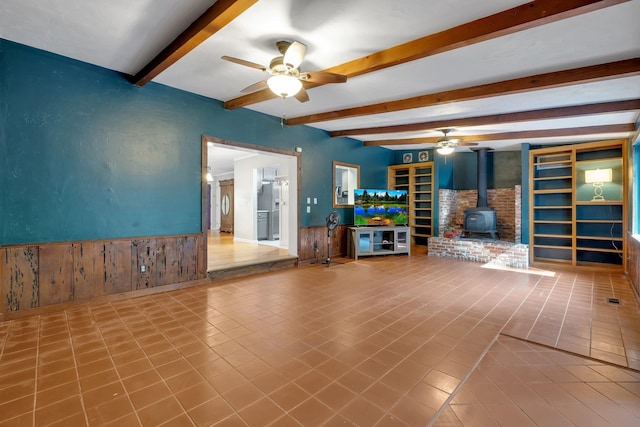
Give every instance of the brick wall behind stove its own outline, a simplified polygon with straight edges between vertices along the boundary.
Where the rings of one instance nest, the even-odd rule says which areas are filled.
[[[513,188],[491,189],[487,190],[487,204],[496,210],[497,222],[497,230],[501,240],[519,243],[521,239],[521,185]],[[441,237],[446,227],[462,228],[464,217],[464,210],[471,207],[475,207],[477,203],[477,190],[441,190],[439,192],[439,233]]]

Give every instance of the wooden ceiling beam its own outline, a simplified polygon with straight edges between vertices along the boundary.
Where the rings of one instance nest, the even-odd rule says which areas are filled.
[[[640,99],[632,99],[634,100],[616,101],[601,103],[543,109],[501,114],[454,119],[449,119],[389,126],[375,127],[341,130],[329,132],[331,137],[336,137],[410,132],[423,131],[437,129],[492,125],[506,123],[552,119],[611,113],[640,110]]]
[[[493,134],[466,135],[459,137],[466,143],[472,142],[493,141],[498,141],[520,139],[526,139],[579,136],[594,134],[619,133],[622,132],[633,132],[634,128],[634,123],[623,123],[621,124],[590,126],[586,127],[536,130],[497,133]],[[416,138],[400,139],[374,140],[362,142],[364,146],[388,146],[399,145],[422,144],[435,144],[442,136],[437,137]],[[455,135],[450,138],[457,138]]]
[[[153,59],[131,78],[132,83],[138,86],[143,86],[180,59],[222,28],[227,25],[259,0],[218,0]]]
[[[342,74],[350,78],[470,45],[579,15],[625,2],[630,0],[534,0],[516,7],[411,41],[323,70],[327,72]],[[265,89],[226,101],[225,108],[232,110],[275,98],[275,93]],[[309,89],[320,85],[306,82],[305,88]]]
[[[552,88],[556,88],[626,77],[640,75],[640,57],[627,60],[541,74],[492,83],[484,84],[442,92],[422,95],[405,99],[385,102],[329,112],[319,113],[287,119],[286,124],[290,126],[363,116],[401,111],[450,103],[482,99],[498,96],[522,93]]]

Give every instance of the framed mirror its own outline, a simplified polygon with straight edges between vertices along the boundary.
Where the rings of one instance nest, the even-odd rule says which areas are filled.
[[[351,164],[334,161],[333,164],[333,208],[352,207],[354,203],[354,194],[353,190],[359,188],[360,183],[359,178],[360,165]]]

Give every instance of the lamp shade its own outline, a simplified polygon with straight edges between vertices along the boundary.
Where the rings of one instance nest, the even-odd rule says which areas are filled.
[[[612,171],[611,167],[606,169],[601,169],[585,170],[585,183],[599,183],[612,182]]]
[[[294,77],[286,75],[273,75],[267,80],[267,84],[271,91],[282,98],[286,98],[294,95],[298,93],[302,87],[301,81]]]
[[[436,149],[437,152],[442,155],[446,155],[450,154],[454,152],[455,148],[450,146],[444,146]]]

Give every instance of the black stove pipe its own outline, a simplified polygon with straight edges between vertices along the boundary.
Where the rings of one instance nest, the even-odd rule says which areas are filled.
[[[487,198],[487,185],[488,187],[487,178],[487,154],[488,148],[478,148],[473,150],[477,155],[477,208],[488,207]]]

